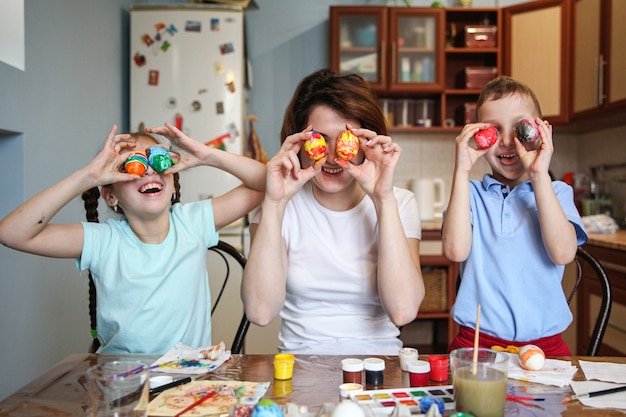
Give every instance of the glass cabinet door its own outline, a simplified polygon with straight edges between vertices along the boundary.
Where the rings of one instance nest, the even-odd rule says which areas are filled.
[[[331,17],[331,27],[338,28],[331,36],[331,67],[336,69],[342,74],[355,73],[359,74],[371,83],[374,88],[382,90],[385,86],[385,48],[387,33],[387,14],[385,8],[377,7],[360,8],[355,6],[345,8],[334,8]]]
[[[436,10],[428,13],[411,11],[400,8],[396,8],[391,11],[390,21],[391,61],[391,70],[390,89],[401,89],[406,91],[407,87],[416,89],[431,88],[431,89],[442,88],[441,73],[442,64],[440,58],[443,47],[440,27],[443,21],[443,14]]]

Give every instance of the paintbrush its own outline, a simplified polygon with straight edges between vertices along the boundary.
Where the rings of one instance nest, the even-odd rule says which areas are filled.
[[[577,400],[594,397],[599,396],[626,391],[626,385],[617,387],[603,390],[595,391],[583,394],[569,396],[564,398],[562,402],[565,403]]]

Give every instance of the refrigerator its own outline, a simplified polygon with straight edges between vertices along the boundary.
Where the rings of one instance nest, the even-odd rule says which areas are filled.
[[[130,131],[138,131],[145,127],[162,126],[167,120],[191,137],[205,144],[238,154],[243,153],[244,99],[244,49],[243,10],[236,6],[205,4],[132,4],[130,10]],[[187,202],[222,194],[240,184],[236,178],[219,170],[208,167],[199,167],[181,172],[181,202]]]
[[[237,154],[243,154],[244,132],[244,47],[243,12],[240,7],[224,5],[184,4],[132,4],[130,8],[130,132],[139,131],[146,127],[161,126],[168,121],[196,140],[213,147]],[[222,194],[240,184],[236,177],[211,167],[195,167],[180,173],[181,203],[204,199]],[[213,317],[213,343],[225,342],[229,348],[243,312],[239,291],[241,277],[231,275],[231,282]],[[242,250],[244,235],[244,221],[239,221],[220,231],[220,239]],[[217,295],[220,282],[210,276],[219,277],[221,273],[208,255],[207,264],[213,302]],[[225,314],[221,310],[226,306],[230,309]]]

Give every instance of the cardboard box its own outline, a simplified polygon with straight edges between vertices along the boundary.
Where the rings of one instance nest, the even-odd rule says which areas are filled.
[[[465,26],[465,46],[475,48],[491,48],[496,47],[496,41],[497,27],[489,25],[477,25],[473,26]]]
[[[468,102],[464,103],[464,122],[465,124],[474,123],[477,121],[476,112],[476,107],[477,103],[475,102]]]
[[[466,88],[471,89],[482,89],[486,84],[497,76],[497,67],[466,67],[465,72]]]

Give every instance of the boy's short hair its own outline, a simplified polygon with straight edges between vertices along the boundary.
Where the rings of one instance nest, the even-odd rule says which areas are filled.
[[[476,115],[478,116],[479,110],[483,104],[489,100],[497,100],[510,95],[517,94],[530,98],[533,102],[537,115],[542,118],[541,106],[536,96],[530,87],[523,83],[505,75],[501,75],[487,83],[481,92],[478,98],[476,108]]]

